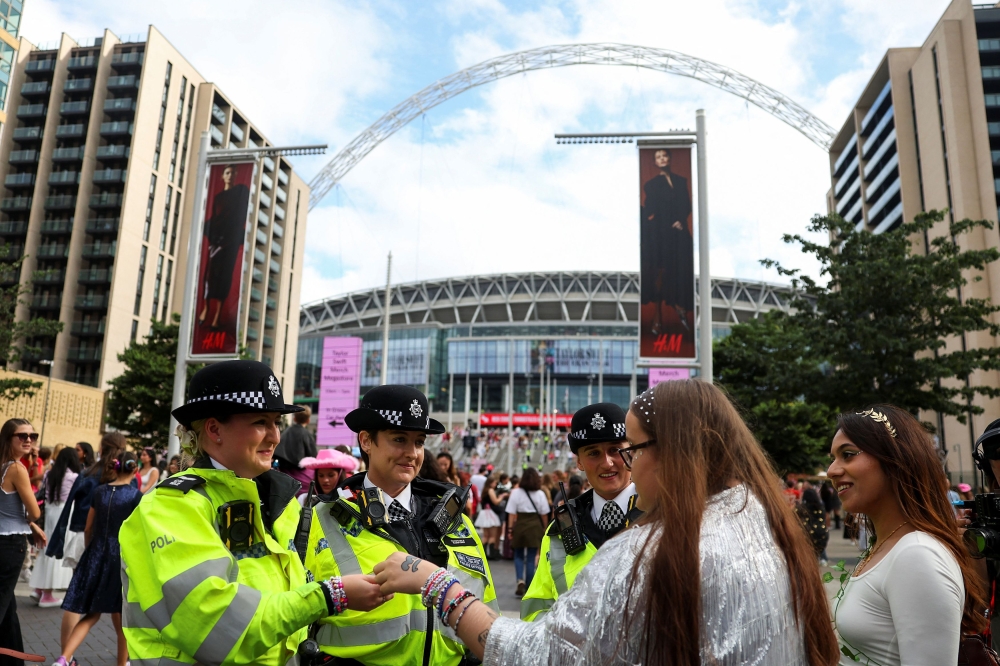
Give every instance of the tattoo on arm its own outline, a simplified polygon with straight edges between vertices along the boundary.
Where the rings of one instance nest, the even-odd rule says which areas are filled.
[[[417,573],[418,567],[422,562],[424,560],[418,559],[416,559],[411,565],[410,569],[413,573]]]
[[[410,564],[414,561],[414,557],[408,554],[401,565],[401,570],[405,571],[409,570]]]
[[[486,629],[479,634],[478,638],[478,642],[480,646],[485,647],[490,631],[490,629]]]

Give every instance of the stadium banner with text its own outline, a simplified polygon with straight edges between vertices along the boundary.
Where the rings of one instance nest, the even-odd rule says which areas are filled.
[[[506,413],[482,413],[480,416],[480,427],[508,427],[509,415]],[[539,428],[541,421],[541,416],[537,413],[515,413],[513,415],[513,426],[518,427]],[[569,428],[572,421],[572,414],[557,414],[555,417],[555,426]],[[551,425],[551,416],[546,415],[545,422],[546,427]]]
[[[355,337],[324,337],[317,422],[317,445],[322,446],[334,446],[342,444],[352,447],[356,444],[356,435],[345,425],[344,416],[359,405],[363,339]]]
[[[639,356],[643,359],[696,359],[695,307],[695,279],[692,207],[692,158],[690,145],[643,146],[639,148],[640,201],[640,286]]]
[[[685,380],[690,378],[691,372],[688,368],[673,368],[653,367],[648,369],[648,387],[651,388],[659,383],[667,381],[672,381]]]
[[[204,225],[197,278],[197,290],[191,350],[191,357],[237,355],[240,338],[239,323],[242,319],[242,299],[248,235],[251,224],[252,204],[251,191],[256,175],[256,161],[211,163],[206,171]]]

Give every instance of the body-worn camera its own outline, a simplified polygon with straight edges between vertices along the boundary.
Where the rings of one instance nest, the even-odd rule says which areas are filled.
[[[365,526],[369,528],[376,528],[383,527],[388,524],[388,519],[386,505],[380,489],[376,487],[371,488],[364,488],[359,497],[360,501],[360,506]]]
[[[586,549],[586,540],[579,526],[575,510],[575,504],[571,501],[567,501],[555,509],[555,519],[559,537],[567,554],[573,555]],[[560,487],[564,497],[567,497],[564,484],[560,481]]]
[[[255,506],[251,501],[241,501],[227,502],[218,508],[219,518],[220,537],[227,548],[231,551],[247,550],[251,547],[253,540]]]
[[[471,485],[464,489],[454,488],[448,490],[437,503],[430,516],[430,522],[434,527],[439,536],[443,536],[451,531],[453,525],[467,503]]]
[[[956,502],[954,506],[961,508],[972,509],[974,513],[973,521],[966,530],[963,538],[971,554],[975,557],[985,557],[991,559],[1000,559],[1000,494],[996,493],[977,494],[974,500]]]

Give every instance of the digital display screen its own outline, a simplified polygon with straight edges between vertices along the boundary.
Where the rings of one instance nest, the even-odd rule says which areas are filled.
[[[571,529],[573,524],[568,508],[555,513],[560,530],[567,529]]]
[[[449,515],[454,516],[458,514],[460,510],[458,499],[453,495],[447,502],[445,506],[445,510]]]

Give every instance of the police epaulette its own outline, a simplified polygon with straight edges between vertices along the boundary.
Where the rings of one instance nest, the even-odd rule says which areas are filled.
[[[192,489],[207,482],[206,479],[200,476],[191,474],[181,474],[172,476],[157,484],[157,488],[163,487],[180,490],[185,494]]]

